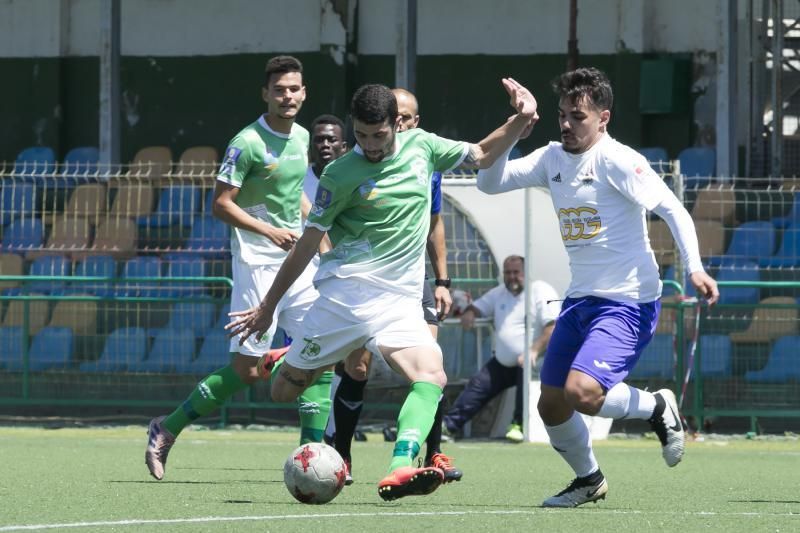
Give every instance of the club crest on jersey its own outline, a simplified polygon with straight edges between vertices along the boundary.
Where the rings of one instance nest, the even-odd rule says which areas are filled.
[[[233,173],[235,169],[236,164],[241,154],[242,150],[234,147],[229,147],[226,151],[224,160],[221,165],[220,172],[218,173],[229,175]]]
[[[362,183],[359,187],[359,193],[364,200],[372,200],[376,197],[378,193],[376,189],[377,185],[375,181],[370,179]]]
[[[323,209],[324,209],[330,206],[332,199],[332,193],[328,190],[321,186],[318,186],[315,198],[314,206]]]
[[[279,160],[276,154],[270,151],[269,147],[265,147],[264,160],[264,167],[270,174],[277,168],[279,164]]]

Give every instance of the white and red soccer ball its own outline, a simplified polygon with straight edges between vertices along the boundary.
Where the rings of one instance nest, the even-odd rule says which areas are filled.
[[[334,448],[323,443],[308,443],[300,446],[293,451],[287,459],[284,465],[284,481],[287,488],[294,498],[302,503],[313,504],[323,504],[331,501],[340,493],[345,484],[346,468],[344,461]]]

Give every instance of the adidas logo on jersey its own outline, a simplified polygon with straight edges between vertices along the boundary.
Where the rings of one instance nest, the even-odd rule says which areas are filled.
[[[552,183],[553,182],[560,183],[562,182],[562,180],[559,172],[555,177],[551,178]]]

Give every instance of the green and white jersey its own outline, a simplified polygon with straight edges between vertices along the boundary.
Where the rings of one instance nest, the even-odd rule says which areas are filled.
[[[445,139],[419,129],[414,129],[396,134],[396,152],[377,163],[368,162],[359,147],[326,165],[306,224],[328,232],[334,248],[322,256],[315,283],[330,277],[356,278],[385,290],[421,298],[424,275],[424,254],[430,220],[431,178],[433,171],[446,171],[459,165],[468,153],[469,144]]]
[[[307,130],[295,123],[289,135],[276,132],[270,128],[263,116],[239,132],[231,141],[226,151],[217,179],[240,189],[235,203],[249,214],[275,227],[301,231],[302,222],[300,204],[304,177],[308,166],[308,152],[309,134]],[[287,253],[263,236],[234,226],[231,236],[232,255],[251,265],[281,264]]]

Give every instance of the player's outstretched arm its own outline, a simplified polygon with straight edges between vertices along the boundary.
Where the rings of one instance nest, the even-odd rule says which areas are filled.
[[[307,227],[297,243],[287,256],[279,270],[271,287],[259,306],[244,311],[229,313],[233,320],[225,328],[231,336],[241,335],[240,345],[254,333],[258,339],[269,330],[275,310],[279,301],[305,269],[317,251],[325,232],[313,227]]]
[[[470,149],[468,154],[461,166],[467,168],[477,168],[484,169],[489,167],[499,158],[512,147],[523,134],[530,133],[530,126],[538,120],[537,103],[532,94],[523,86],[511,78],[503,78],[502,83],[510,98],[510,104],[516,110],[517,114],[491,133],[477,144],[470,145]]]

